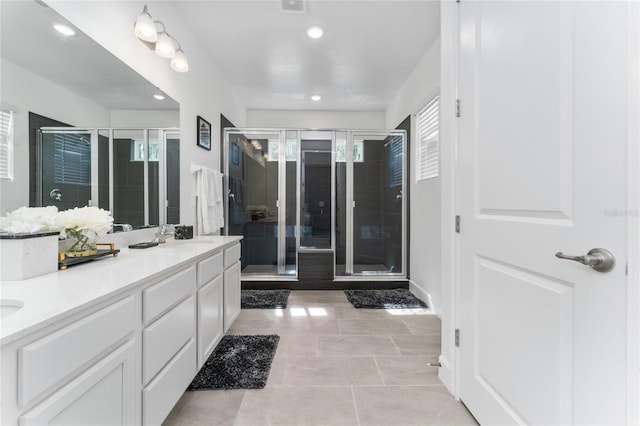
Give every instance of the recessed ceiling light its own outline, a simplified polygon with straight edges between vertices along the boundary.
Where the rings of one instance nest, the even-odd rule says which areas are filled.
[[[166,97],[161,94],[154,94],[153,97],[158,100],[164,100],[165,98]]]
[[[317,26],[313,26],[309,28],[308,27],[307,34],[309,37],[314,39],[318,39],[322,37],[324,33],[323,29]]]
[[[66,25],[58,23],[53,23],[52,25],[55,30],[64,36],[69,37],[69,36],[73,36],[76,34],[74,30],[70,27]]]
[[[313,95],[312,94],[311,99],[312,101],[317,102],[321,100],[322,98],[322,96],[317,94]]]

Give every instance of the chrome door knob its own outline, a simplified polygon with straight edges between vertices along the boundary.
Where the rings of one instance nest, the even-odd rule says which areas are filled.
[[[566,255],[561,252],[556,253],[556,257],[560,259],[570,260],[578,262],[584,265],[586,265],[599,272],[608,272],[614,269],[615,265],[615,258],[611,252],[602,248],[595,248],[589,251],[587,255],[577,256]]]

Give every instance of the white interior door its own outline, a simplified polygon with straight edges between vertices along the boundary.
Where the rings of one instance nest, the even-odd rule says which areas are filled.
[[[458,6],[460,30],[459,200],[462,227],[459,242],[460,397],[482,424],[533,424],[540,425],[624,424],[626,411],[627,359],[627,218],[616,213],[627,206],[627,161],[630,83],[630,50],[638,47],[638,41],[631,38],[630,2],[487,2],[462,1]],[[556,251],[581,256],[597,246],[612,251],[618,263],[611,272],[602,273],[573,261],[556,259]]]

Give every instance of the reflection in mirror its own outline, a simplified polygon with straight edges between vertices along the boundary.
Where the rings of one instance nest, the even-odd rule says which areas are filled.
[[[42,127],[38,129],[36,171],[35,206],[55,205],[60,211],[78,206],[93,205],[111,211],[114,218],[114,231],[126,231],[166,223],[179,223],[179,134],[176,129],[84,129],[65,127]]]
[[[11,106],[16,111],[15,126],[15,147],[29,146],[29,150],[17,148],[14,160],[16,170],[29,170],[28,174],[18,172],[10,185],[2,181],[2,211],[6,212],[26,205],[56,205],[61,209],[91,204],[110,209],[121,230],[166,223],[179,223],[179,118],[179,104],[167,96],[162,102],[153,98],[158,89],[75,27],[76,36],[65,37],[53,31],[53,23],[69,23],[41,1],[4,1],[0,3],[0,54],[2,61],[2,104]],[[49,126],[69,126],[64,134],[42,132],[42,145],[37,144],[36,129]]]

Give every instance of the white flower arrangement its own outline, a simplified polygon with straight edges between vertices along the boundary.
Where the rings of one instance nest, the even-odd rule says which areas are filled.
[[[56,206],[49,206],[45,207],[22,207],[14,211],[7,214],[6,217],[0,218],[0,230],[9,233],[30,233],[52,231],[57,231],[55,223],[58,210]]]
[[[59,231],[61,238],[65,238],[68,233],[76,234],[79,232],[94,236],[105,234],[111,230],[113,219],[110,212],[96,207],[83,207],[60,211],[54,206],[46,207],[22,207],[10,213],[4,218],[0,218],[0,231],[12,233],[28,233],[54,231]]]
[[[55,228],[60,231],[61,238],[66,237],[67,232],[71,231],[82,232],[88,235],[94,234],[93,237],[108,233],[111,229],[113,222],[113,218],[110,212],[96,207],[87,207],[77,208],[58,212],[55,219]]]

